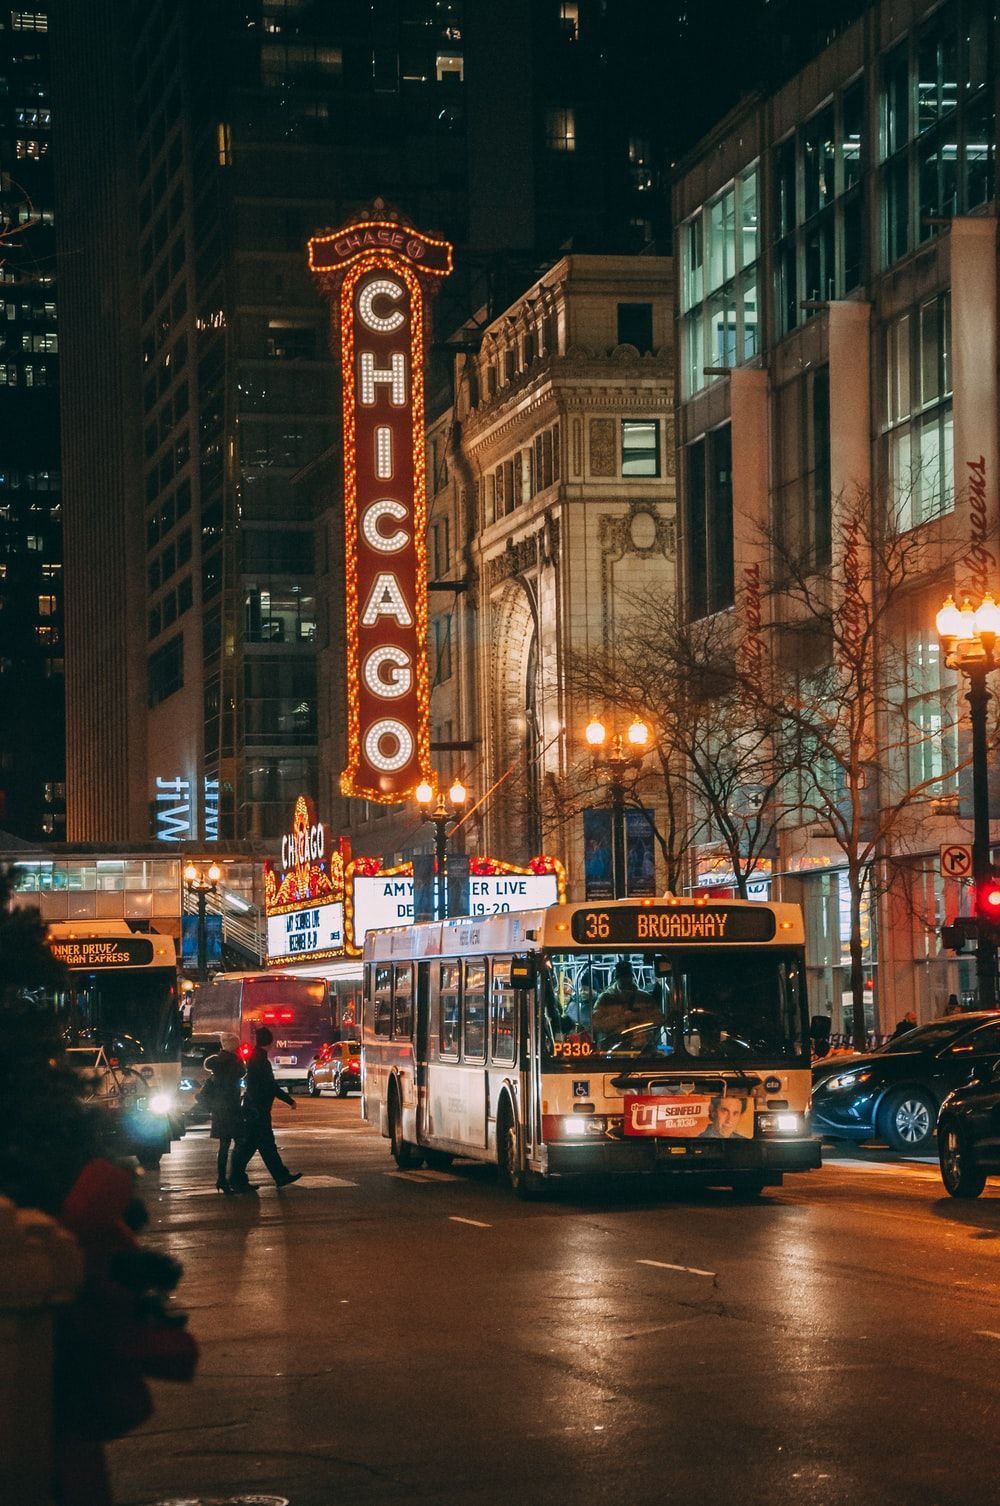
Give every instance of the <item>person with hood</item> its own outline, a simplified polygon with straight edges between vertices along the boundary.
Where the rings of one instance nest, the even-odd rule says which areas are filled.
[[[279,1098],[294,1110],[296,1106],[294,1098],[277,1084],[267,1053],[267,1047],[273,1044],[273,1034],[265,1025],[255,1030],[256,1047],[247,1063],[240,1132],[230,1171],[229,1185],[234,1192],[247,1193],[253,1190],[247,1178],[246,1168],[253,1155],[258,1152],[278,1188],[297,1182],[303,1173],[291,1173],[282,1160],[275,1141],[271,1120],[271,1112],[275,1098]]]
[[[226,1174],[230,1150],[238,1141],[241,1129],[241,1085],[244,1073],[244,1065],[238,1054],[239,1038],[234,1034],[221,1034],[220,1039],[220,1051],[205,1059],[204,1066],[210,1074],[205,1091],[211,1115],[210,1136],[219,1142],[216,1188],[229,1196],[233,1190]]]

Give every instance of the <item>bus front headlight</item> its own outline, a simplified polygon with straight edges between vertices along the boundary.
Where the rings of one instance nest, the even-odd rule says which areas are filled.
[[[804,1133],[804,1120],[802,1115],[794,1112],[761,1113],[757,1119],[757,1126],[763,1134],[793,1135]]]

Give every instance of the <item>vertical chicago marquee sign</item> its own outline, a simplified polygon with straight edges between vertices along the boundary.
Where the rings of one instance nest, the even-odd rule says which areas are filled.
[[[330,301],[332,329],[339,339],[343,381],[343,446],[346,561],[345,581],[348,718],[348,761],[340,781],[344,795],[393,804],[411,796],[420,782],[434,780],[430,762],[427,639],[426,494],[424,416],[425,334],[430,298],[452,267],[452,246],[418,232],[376,199],[370,215],[341,229],[310,238],[309,265]]]

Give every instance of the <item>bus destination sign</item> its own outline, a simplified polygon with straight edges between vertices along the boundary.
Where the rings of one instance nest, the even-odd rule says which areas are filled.
[[[653,905],[590,907],[578,911],[572,915],[571,930],[574,942],[605,945],[672,943],[676,944],[765,943],[774,939],[776,928],[774,912],[769,908],[746,908],[738,906],[672,903]]]
[[[94,970],[110,970],[123,967],[150,965],[154,956],[154,946],[152,941],[140,936],[128,939],[86,938],[67,940],[59,939],[50,942],[50,949],[54,956],[71,969]]]

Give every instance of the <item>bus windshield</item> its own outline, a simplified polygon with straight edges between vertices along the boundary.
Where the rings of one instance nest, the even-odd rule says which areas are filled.
[[[180,1023],[176,994],[176,975],[173,969],[135,969],[118,972],[103,971],[91,973],[73,971],[71,991],[59,996],[57,1004],[67,1045],[103,1045],[107,1055],[127,1065],[176,1059],[180,1046]]]
[[[804,1063],[807,1059],[804,998],[799,960],[792,953],[679,951],[663,955],[624,951],[554,953],[542,960],[542,1054],[548,1065],[579,1063],[580,1057],[604,1057],[611,1068],[643,1058],[662,1063],[666,1058],[693,1062]]]
[[[254,1009],[265,1006],[308,1009],[325,1006],[328,994],[326,982],[320,979],[307,979],[254,977],[247,979],[245,985],[245,1008]]]

